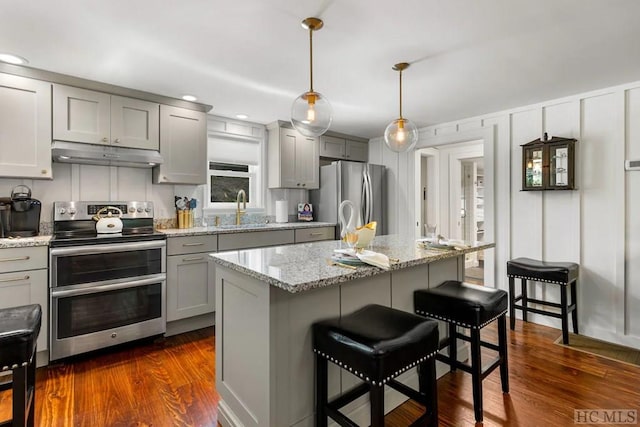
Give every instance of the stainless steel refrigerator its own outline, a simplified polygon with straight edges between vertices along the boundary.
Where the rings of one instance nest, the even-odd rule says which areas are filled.
[[[386,213],[386,172],[384,166],[364,163],[344,161],[337,161],[320,168],[320,189],[310,191],[310,200],[313,205],[314,216],[317,221],[339,223],[338,209],[343,200],[350,200],[354,205],[355,209],[359,216],[357,220],[359,226],[375,220],[377,224],[376,236],[387,234]],[[339,235],[341,230],[337,230]]]

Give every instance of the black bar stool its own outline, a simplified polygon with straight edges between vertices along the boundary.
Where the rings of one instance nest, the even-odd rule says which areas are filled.
[[[515,309],[522,310],[522,320],[526,322],[528,312],[560,318],[562,322],[562,335],[564,344],[569,344],[568,316],[571,312],[574,333],[578,335],[577,300],[576,288],[579,271],[579,264],[568,262],[552,262],[540,261],[527,258],[517,258],[507,262],[507,273],[509,280],[510,308],[510,328],[515,330]],[[555,303],[527,297],[527,280],[561,285],[561,303]],[[559,308],[561,313],[529,307],[529,303]],[[515,295],[515,278],[521,279],[521,292],[519,296]],[[569,304],[567,293],[567,286],[571,294],[571,301]],[[522,300],[520,305],[515,303]]]
[[[326,427],[329,416],[341,426],[358,427],[355,423],[340,412],[340,408],[366,393],[370,392],[371,416],[371,427],[384,427],[384,386],[388,385],[427,407],[425,412],[412,426],[423,425],[438,426],[435,356],[438,343],[438,323],[400,310],[378,305],[369,305],[349,315],[317,322],[312,326],[316,373],[316,427]],[[328,360],[361,378],[364,382],[329,402],[328,397]],[[419,392],[395,380],[398,375],[418,365],[419,379]]]
[[[0,372],[12,370],[12,381],[0,385],[0,390],[6,390],[12,387],[12,419],[0,424],[0,426],[11,426],[15,427],[34,426],[36,351],[36,342],[41,328],[41,306],[36,304],[12,308],[0,309]]]
[[[437,354],[436,359],[449,365],[451,373],[458,368],[472,374],[472,382],[475,419],[480,423],[483,419],[483,402],[482,381],[499,366],[503,393],[509,393],[506,321],[506,317],[508,297],[506,291],[454,281],[447,281],[436,287],[414,291],[414,306],[417,314],[448,322],[449,336],[439,342],[439,350],[449,347],[449,355]],[[498,320],[498,345],[481,340],[480,330],[495,320]],[[471,365],[457,361],[457,338],[469,342],[471,349]],[[482,370],[481,346],[497,351],[498,355],[486,369]],[[470,329],[470,337],[457,331],[458,327]]]

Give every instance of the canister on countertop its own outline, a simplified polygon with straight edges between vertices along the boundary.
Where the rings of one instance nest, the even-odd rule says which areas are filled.
[[[276,223],[284,223],[288,222],[288,201],[286,200],[278,200],[276,201],[275,212],[275,219]]]

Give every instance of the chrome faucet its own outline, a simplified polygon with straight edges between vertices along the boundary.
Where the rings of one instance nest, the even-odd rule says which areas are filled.
[[[238,191],[237,198],[237,202],[236,221],[236,225],[240,225],[241,223],[241,219],[242,215],[246,213],[246,195],[245,190],[241,189]],[[243,208],[241,211],[240,205],[240,201],[242,197]]]

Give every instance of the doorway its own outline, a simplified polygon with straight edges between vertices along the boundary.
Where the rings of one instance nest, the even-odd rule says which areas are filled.
[[[437,233],[448,239],[455,239],[473,243],[485,241],[485,156],[483,139],[457,143],[450,143],[417,150],[419,157],[416,161],[416,166],[419,170],[419,206],[417,211],[419,234],[424,235],[425,224],[436,225]],[[465,281],[483,285],[490,279],[489,283],[493,283],[493,270],[485,272],[485,257],[483,251],[466,255],[465,260]],[[491,206],[489,215],[494,211]]]
[[[484,242],[484,161],[483,157],[472,158],[460,160],[461,164],[461,176],[460,181],[461,185],[460,216],[460,232],[463,240],[467,242]],[[472,283],[484,285],[484,256],[483,252],[475,252],[465,255],[465,281]]]

